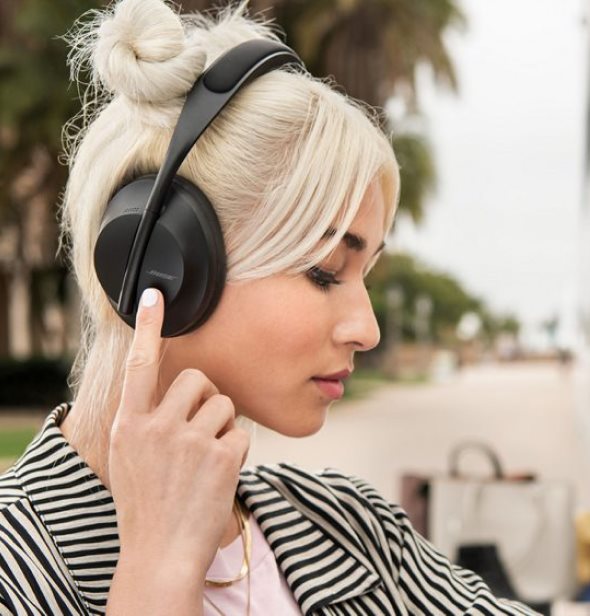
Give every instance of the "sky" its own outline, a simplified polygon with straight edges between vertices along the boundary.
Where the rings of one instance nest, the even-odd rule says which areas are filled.
[[[409,219],[400,216],[387,249],[409,251],[434,268],[453,274],[471,293],[485,300],[492,310],[515,314],[524,325],[523,335],[540,343],[538,327],[542,321],[558,314],[562,324],[560,336],[568,342],[574,334],[574,316],[577,294],[577,231],[582,200],[589,38],[587,16],[590,3],[580,0],[458,0],[468,20],[466,30],[449,32],[445,39],[458,76],[459,91],[456,95],[433,81],[430,69],[423,67],[418,74],[419,103],[425,118],[421,125],[433,149],[438,175],[438,190],[427,202],[425,219],[417,228]]]

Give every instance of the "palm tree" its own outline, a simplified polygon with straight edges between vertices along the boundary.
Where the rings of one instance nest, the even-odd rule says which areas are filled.
[[[457,85],[454,69],[442,36],[450,26],[464,25],[465,19],[454,0],[284,0],[277,4],[277,18],[284,27],[291,43],[297,49],[313,74],[334,76],[349,95],[381,108],[392,95],[397,94],[407,99],[411,109],[415,111],[416,69],[423,62],[431,66],[437,78],[455,90]]]

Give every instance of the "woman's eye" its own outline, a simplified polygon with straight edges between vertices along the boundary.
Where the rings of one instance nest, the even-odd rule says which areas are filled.
[[[317,267],[312,267],[307,274],[311,281],[318,287],[323,291],[328,291],[331,285],[336,285],[341,284],[341,281],[336,279],[334,273],[323,270]]]

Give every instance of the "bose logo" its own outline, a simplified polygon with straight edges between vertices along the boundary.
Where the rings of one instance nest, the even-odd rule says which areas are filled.
[[[162,278],[169,280],[173,280],[179,278],[176,276],[174,276],[157,271],[152,269],[147,272],[149,274],[157,277]]]

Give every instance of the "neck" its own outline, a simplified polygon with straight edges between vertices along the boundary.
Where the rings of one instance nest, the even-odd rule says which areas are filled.
[[[110,438],[110,433],[116,412],[116,405],[110,406],[103,411],[102,420],[102,429],[93,430],[83,421],[85,409],[87,404],[83,385],[69,412],[59,427],[67,441],[93,471],[107,489],[111,490],[108,465]]]

